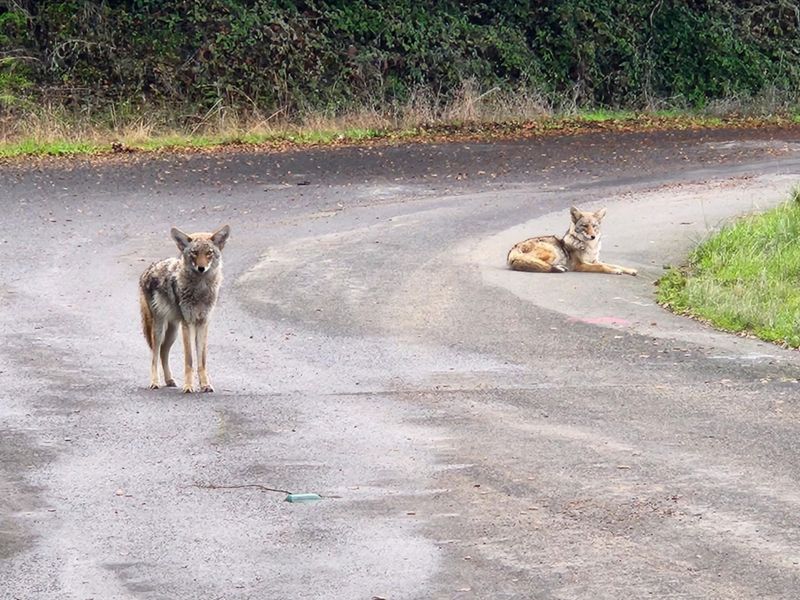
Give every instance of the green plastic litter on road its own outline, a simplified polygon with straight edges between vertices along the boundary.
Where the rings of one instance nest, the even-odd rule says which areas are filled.
[[[313,493],[301,493],[297,494],[290,494],[286,496],[285,501],[293,503],[305,503],[317,501],[321,499],[320,495]]]

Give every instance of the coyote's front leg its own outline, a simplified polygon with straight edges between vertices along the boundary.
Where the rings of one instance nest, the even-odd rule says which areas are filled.
[[[194,324],[183,322],[182,327],[184,354],[184,374],[183,393],[190,393],[194,391],[193,349],[195,348],[197,328]]]
[[[202,323],[198,323],[196,329],[196,341],[198,372],[201,392],[213,392],[214,390],[209,380],[207,372],[207,351],[208,329],[208,321],[203,321]]]
[[[615,274],[624,274],[636,276],[638,270],[611,264],[598,263],[578,263],[574,265],[573,270],[580,272],[593,272]]]

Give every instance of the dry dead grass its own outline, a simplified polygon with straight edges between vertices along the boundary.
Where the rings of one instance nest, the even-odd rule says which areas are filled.
[[[326,143],[339,140],[362,140],[375,137],[400,136],[433,126],[477,126],[491,124],[551,123],[561,117],[583,117],[588,121],[630,120],[634,113],[600,111],[588,112],[578,110],[573,93],[554,99],[531,89],[512,91],[496,88],[482,89],[472,80],[466,80],[448,99],[427,89],[416,90],[405,102],[393,104],[367,103],[345,112],[319,111],[297,114],[282,108],[271,112],[264,112],[251,105],[244,108],[231,106],[220,100],[204,113],[150,106],[133,109],[126,105],[114,106],[101,113],[75,112],[55,103],[26,110],[17,110],[0,117],[0,157],[33,154],[67,154],[104,151],[116,147],[151,150],[168,147],[205,147],[236,142],[255,143],[288,141],[292,143]],[[770,113],[770,109],[789,111],[788,99],[766,92],[763,98],[751,99],[752,112]],[[740,108],[746,104],[746,99],[733,98],[727,104],[717,103],[709,107],[709,116],[724,112],[748,115]],[[667,114],[651,111],[662,117],[686,115],[677,111]]]
[[[465,81],[449,101],[445,102],[441,96],[426,90],[416,91],[405,103],[392,105],[367,104],[343,113],[317,111],[303,115],[289,114],[284,108],[268,113],[252,108],[234,108],[219,101],[203,114],[194,114],[156,107],[145,107],[136,111],[112,107],[103,113],[76,113],[54,103],[24,111],[16,111],[0,119],[0,144],[7,145],[34,140],[38,145],[61,144],[73,140],[100,147],[118,143],[132,147],[152,145],[158,140],[196,137],[202,139],[227,140],[294,136],[307,137],[317,132],[380,131],[405,131],[432,124],[485,123],[531,120],[553,115],[552,109],[540,94],[507,92],[494,88],[483,91],[472,81]]]

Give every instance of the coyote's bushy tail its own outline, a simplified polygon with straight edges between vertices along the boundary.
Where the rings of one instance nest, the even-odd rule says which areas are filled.
[[[140,291],[140,305],[143,333],[149,347],[153,350],[153,331],[154,321],[151,307],[149,302],[144,293]]]

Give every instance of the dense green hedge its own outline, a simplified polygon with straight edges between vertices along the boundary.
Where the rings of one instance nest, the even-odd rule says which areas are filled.
[[[674,105],[699,106],[714,98],[757,95],[767,89],[794,95],[800,80],[800,5],[790,0],[745,1],[729,0],[565,0],[550,2],[472,2],[408,0],[310,0],[302,3],[285,0],[76,0],[48,1],[16,0],[0,10],[0,99],[7,109],[20,99],[54,99],[85,109],[109,103],[157,101],[209,107],[218,101],[257,106],[260,110],[339,109],[354,103],[404,101],[415,90],[426,89],[445,98],[468,78],[484,89],[493,86],[534,89],[553,98],[573,98],[579,105],[638,108],[657,98]]]

